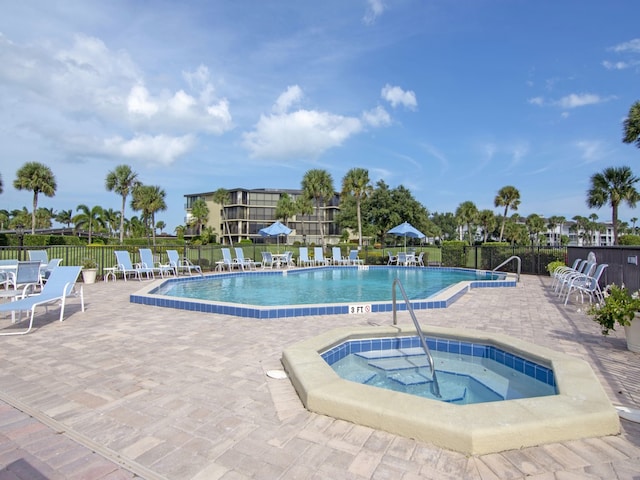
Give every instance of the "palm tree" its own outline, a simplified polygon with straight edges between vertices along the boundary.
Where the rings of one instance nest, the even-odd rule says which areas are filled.
[[[295,213],[301,215],[301,217],[305,215],[310,216],[314,210],[312,201],[304,195],[301,195],[296,198],[295,202]],[[304,221],[300,217],[300,234],[304,236]]]
[[[159,221],[155,224],[155,228],[159,230],[160,230],[160,234],[162,234],[164,229],[166,228],[166,223],[163,221]]]
[[[483,231],[483,242],[486,243],[488,239],[490,233],[495,229],[497,221],[495,215],[493,211],[489,209],[482,209],[478,214],[478,221]]]
[[[50,168],[43,164],[36,162],[27,162],[18,170],[16,178],[13,184],[15,189],[22,190],[28,190],[33,192],[33,207],[31,215],[32,224],[31,233],[35,235],[36,217],[36,213],[38,202],[38,196],[40,192],[49,197],[54,197],[57,187],[55,177]]]
[[[624,121],[623,143],[635,143],[638,148],[640,148],[640,101],[636,101],[630,108],[627,118]]]
[[[313,169],[306,172],[302,180],[302,186],[303,194],[309,199],[314,201],[320,237],[323,250],[326,250],[326,240],[324,236],[324,215],[320,215],[321,208],[334,197],[335,191],[331,174],[325,170],[317,169]]]
[[[209,214],[209,209],[204,199],[198,197],[193,203],[191,209],[191,214],[196,223],[196,227],[198,235],[202,235],[202,227],[207,221]]]
[[[591,186],[587,193],[587,204],[589,208],[600,208],[606,204],[610,205],[612,210],[613,238],[614,245],[617,245],[618,235],[618,207],[624,201],[629,207],[634,208],[640,197],[635,185],[640,179],[634,176],[629,166],[623,166],[621,167],[608,167],[603,172],[592,175],[591,180]]]
[[[0,174],[0,194],[3,193],[3,184],[2,177]]]
[[[105,208],[102,216],[106,224],[109,231],[109,236],[112,237],[119,228],[120,222],[121,213],[110,208],[106,210]]]
[[[282,219],[283,223],[286,225],[288,221],[291,216],[295,215],[296,211],[296,205],[294,200],[286,193],[282,193],[277,203],[275,210],[275,215],[276,219]]]
[[[504,207],[504,211],[500,233],[499,241],[501,242],[503,237],[505,225],[509,208],[513,210],[517,210],[520,203],[520,193],[514,186],[503,186],[498,192],[494,200],[494,207]]]
[[[345,175],[342,182],[342,196],[352,195],[356,201],[356,207],[358,230],[359,247],[362,247],[363,240],[362,229],[361,203],[365,198],[372,193],[373,188],[370,182],[368,170],[361,168],[352,168]]]
[[[85,228],[88,230],[88,243],[91,244],[93,233],[96,229],[95,227],[104,227],[105,223],[102,217],[103,213],[103,209],[99,206],[95,206],[91,208],[81,203],[76,209],[79,213],[75,215],[72,219],[76,229]]]
[[[213,194],[213,201],[221,205],[223,219],[225,226],[229,239],[230,246],[233,247],[233,242],[231,234],[229,227],[228,220],[226,215],[225,206],[230,200],[230,196],[228,191],[223,188],[218,188]]]
[[[159,186],[139,185],[132,190],[132,196],[131,207],[135,210],[143,212],[142,216],[148,230],[152,232],[153,245],[156,245],[155,225],[155,214],[159,211],[165,211],[167,207],[165,199],[166,195],[165,191]]]
[[[545,227],[544,220],[539,215],[534,213],[529,215],[526,219],[525,224],[529,232],[530,240],[532,245],[538,244],[539,237],[539,233],[543,231]]]
[[[107,174],[105,185],[107,190],[117,192],[122,198],[120,224],[120,242],[122,245],[124,238],[124,228],[126,199],[133,189],[133,188],[140,184],[137,178],[138,174],[132,170],[130,166],[122,164],[118,166],[112,171]]]
[[[635,234],[636,234],[636,223],[638,220],[638,218],[637,217],[633,217],[629,220],[632,222],[632,233]]]
[[[461,225],[466,225],[468,234],[469,244],[473,246],[473,232],[474,226],[478,219],[479,212],[475,204],[471,201],[465,201],[459,205],[456,211],[455,215]]]
[[[55,217],[56,222],[69,228],[70,226],[73,222],[72,218],[73,216],[73,211],[72,209],[70,210],[62,210],[58,211]]]

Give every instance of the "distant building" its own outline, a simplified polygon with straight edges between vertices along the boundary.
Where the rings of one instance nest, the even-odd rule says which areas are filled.
[[[213,227],[219,242],[229,244],[229,235],[233,243],[238,243],[242,240],[249,239],[256,243],[264,242],[265,238],[259,234],[259,230],[270,225],[277,220],[275,215],[276,207],[282,195],[286,193],[294,201],[303,194],[301,190],[287,189],[250,189],[237,188],[228,190],[229,203],[224,205],[224,217],[222,205],[213,201],[214,192],[186,194],[185,215],[185,223],[188,227],[185,236],[197,235],[193,221],[191,210],[194,202],[199,199],[203,199],[208,206],[209,214],[205,227]],[[286,221],[287,226],[293,230],[288,237],[289,244],[297,241],[304,243],[320,243],[320,236],[315,208],[310,215],[294,215]],[[339,210],[339,195],[335,194],[331,201],[321,209],[320,215],[323,219],[324,235],[328,242],[336,242],[340,236],[340,231],[334,220],[336,214]],[[228,232],[225,223],[225,217],[228,225]]]

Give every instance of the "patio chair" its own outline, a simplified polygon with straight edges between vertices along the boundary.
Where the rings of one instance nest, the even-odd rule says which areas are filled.
[[[425,252],[420,252],[418,256],[415,260],[415,264],[418,266],[422,266],[423,267],[425,266],[423,257],[424,259]],[[427,257],[428,259],[428,256]]]
[[[358,257],[358,250],[354,249],[352,249],[347,260],[348,264],[353,265],[362,265],[364,264],[364,260]]]
[[[81,300],[81,311],[85,310],[84,303],[83,290],[81,284],[78,290],[76,288],[76,281],[81,270],[81,266],[59,266],[53,270],[47,282],[43,287],[41,293],[11,302],[0,304],[0,312],[16,312],[31,311],[29,324],[27,329],[23,331],[0,332],[0,336],[17,335],[27,334],[32,328],[36,306],[45,306],[46,309],[50,304],[60,303],[60,314],[59,321],[63,320],[65,306],[67,297],[72,296],[79,296]]]
[[[54,258],[49,261],[47,265],[43,266],[41,264],[40,271],[40,280],[41,284],[45,283],[48,279],[52,271],[59,266],[63,259],[61,258]]]
[[[41,280],[40,269],[41,265],[39,261],[21,261],[17,263],[15,271],[8,272],[8,282],[7,289],[0,293],[0,298],[8,298],[14,300],[18,298],[23,298],[31,294],[34,294],[37,287],[42,285]]]
[[[576,277],[582,275],[588,276],[592,276],[596,268],[596,262],[583,261],[577,271],[570,271],[565,273],[560,276],[558,282],[556,286],[555,293],[559,296],[561,296],[565,287]]]
[[[243,271],[245,267],[251,270],[256,270],[257,266],[261,266],[261,262],[256,262],[252,259],[244,256],[244,252],[242,247],[235,247],[236,257],[235,262],[243,267]]]
[[[191,262],[185,257],[181,258],[176,250],[167,250],[167,254],[169,259],[169,265],[174,269],[176,276],[182,271],[186,272],[191,276],[193,271],[203,275],[200,265],[196,265]]]
[[[562,275],[568,272],[577,272],[580,265],[583,260],[577,258],[571,267],[565,265],[557,268],[552,272],[550,274],[552,278],[551,289],[555,290],[557,283]]]
[[[332,257],[329,261],[334,265],[345,265],[348,263],[342,255],[340,247],[334,247],[336,246],[332,247]]]
[[[597,300],[602,300],[603,294],[599,284],[602,275],[604,271],[608,266],[608,264],[599,264],[592,276],[582,275],[575,276],[570,282],[564,304],[567,305],[568,300],[573,290],[580,293],[581,301],[584,304],[584,295],[586,294],[589,298],[590,303]]]
[[[388,254],[388,258],[387,265],[397,265],[398,263],[398,256],[393,254],[390,250],[386,253]]]
[[[273,268],[274,259],[273,261],[273,255],[271,255],[271,252],[262,252],[262,268]]]
[[[299,257],[298,264],[300,267],[309,266],[314,264],[313,260],[310,259],[308,253],[308,247],[300,247],[299,250]]]
[[[6,260],[0,260],[0,283],[6,289],[11,288],[10,279],[13,272],[14,274],[17,267],[18,260],[14,259],[10,259]]]
[[[28,250],[28,254],[30,262],[31,261],[38,261],[43,265],[47,265],[49,262],[48,254],[46,250]]]
[[[327,265],[331,262],[330,261],[329,259],[325,259],[323,249],[322,247],[314,247],[314,259],[313,261],[315,265]]]
[[[134,266],[132,262],[128,251],[118,251],[114,251],[117,261],[116,268],[116,272],[122,273],[125,281],[127,280],[127,277],[132,276],[142,281],[142,275],[145,274],[147,279],[153,279],[155,278],[153,269],[138,264]]]
[[[293,252],[291,251],[285,251],[281,259],[280,260],[281,266],[284,268],[289,268],[296,265],[293,259]]]
[[[139,253],[142,267],[145,268],[151,269],[155,275],[156,271],[163,279],[165,276],[173,276],[175,272],[171,265],[167,264],[162,264],[154,260],[153,254],[151,249],[145,248],[139,248]]]

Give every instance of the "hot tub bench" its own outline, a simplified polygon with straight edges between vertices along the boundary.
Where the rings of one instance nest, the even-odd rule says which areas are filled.
[[[466,405],[456,405],[343,380],[321,357],[321,353],[347,340],[416,335],[416,330],[411,326],[383,326],[338,328],[285,349],[281,361],[304,406],[310,411],[426,442],[448,449],[471,455],[492,453],[549,443],[620,433],[619,417],[590,366],[582,360],[505,335],[468,330],[433,327],[423,327],[424,336],[449,338],[494,346],[553,369],[558,391],[558,395]]]

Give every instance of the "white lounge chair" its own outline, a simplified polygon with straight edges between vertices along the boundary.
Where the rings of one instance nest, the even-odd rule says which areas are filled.
[[[349,256],[347,260],[348,264],[353,265],[363,265],[364,263],[363,259],[358,258],[358,250],[354,249],[349,251],[350,252]]]
[[[289,268],[296,265],[293,259],[293,252],[291,251],[285,251],[282,256],[280,260],[280,263],[283,268]]]
[[[582,304],[584,301],[584,295],[588,295],[590,303],[597,300],[602,300],[603,294],[599,284],[601,277],[604,271],[608,266],[608,264],[599,264],[592,276],[584,275],[578,275],[573,278],[569,284],[566,297],[564,303],[566,305],[569,299],[571,292],[575,291],[580,294]]]
[[[314,264],[317,265],[328,265],[330,261],[329,259],[325,259],[323,249],[322,247],[314,247]]]
[[[84,303],[83,290],[81,285],[76,291],[76,281],[81,270],[81,266],[60,266],[53,270],[47,282],[43,287],[41,293],[11,302],[0,304],[0,312],[16,312],[31,311],[29,324],[27,329],[22,331],[0,332],[0,336],[17,335],[26,334],[32,329],[35,311],[36,307],[41,306],[47,307],[51,304],[60,302],[60,314],[59,321],[63,320],[65,306],[67,297],[72,296],[79,296],[81,300],[81,311],[85,310]]]
[[[248,268],[250,270],[255,270],[258,266],[262,266],[260,262],[256,262],[252,259],[244,256],[244,252],[242,247],[234,247],[236,255],[235,262],[240,265],[244,268]]]
[[[262,251],[264,252],[261,252],[262,258],[262,268],[264,269],[269,268],[273,268],[274,262],[273,256],[272,256],[271,252],[266,251]]]
[[[116,268],[116,272],[122,273],[125,281],[126,281],[128,276],[132,276],[141,281],[143,273],[147,279],[153,279],[155,278],[153,269],[143,266],[139,264],[134,266],[132,262],[128,251],[116,251],[114,251],[117,261]]]
[[[309,258],[308,251],[308,247],[300,247],[299,250],[299,258],[298,265],[301,267],[312,265],[313,265],[314,261]]]
[[[191,276],[193,271],[203,275],[200,265],[196,265],[191,262],[185,257],[181,258],[176,250],[167,250],[167,254],[169,259],[169,264],[174,270],[177,276],[182,271],[186,272]]]
[[[140,259],[141,261],[141,266],[144,268],[151,269],[155,275],[156,271],[163,279],[165,276],[174,276],[175,272],[171,265],[167,264],[162,264],[154,260],[153,254],[151,249],[145,248],[139,248]]]
[[[49,263],[48,254],[46,250],[28,250],[28,252],[29,260],[34,261],[39,261],[42,265],[46,265]]]
[[[46,265],[40,267],[40,282],[41,284],[45,283],[48,279],[52,271],[59,266],[63,259],[61,258],[54,258],[49,261]]]
[[[330,260],[331,264],[336,265],[345,265],[348,263],[342,255],[340,247],[336,246],[332,247],[332,256]]]

